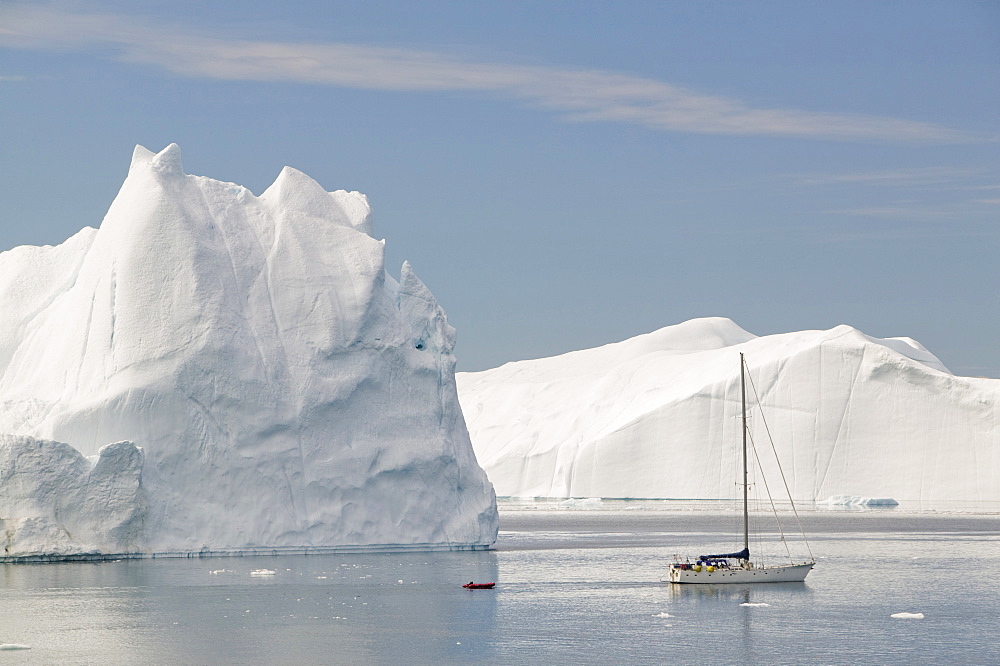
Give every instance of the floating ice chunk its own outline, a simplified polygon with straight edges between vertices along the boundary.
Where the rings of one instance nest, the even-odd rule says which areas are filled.
[[[816,502],[816,504],[834,506],[897,506],[899,502],[894,499],[885,497],[865,497],[845,495],[836,495],[824,500]]]
[[[662,612],[660,613],[652,616],[652,617],[663,618],[667,618],[676,617],[666,612]]]
[[[10,651],[11,650],[27,650],[32,648],[27,645],[11,643],[0,644],[0,650]]]
[[[560,506],[576,509],[590,509],[602,507],[604,505],[600,497],[593,497],[589,498],[573,498],[565,500],[559,503]]]
[[[770,604],[762,602],[745,602],[740,604],[740,606],[747,607],[769,607]]]
[[[259,577],[268,576],[272,576],[276,575],[276,571],[264,568],[260,569],[250,570],[250,576],[255,576]]]
[[[924,619],[924,613],[917,613],[901,612],[890,615],[891,618],[900,619]]]

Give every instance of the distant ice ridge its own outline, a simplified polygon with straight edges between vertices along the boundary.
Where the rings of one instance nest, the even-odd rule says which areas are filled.
[[[794,499],[815,501],[833,496],[929,501],[1000,501],[1000,380],[957,377],[920,344],[907,338],[877,339],[848,327],[756,337],[724,317],[693,320],[620,342],[550,358],[509,363],[493,370],[457,374],[459,393],[477,456],[501,496],[709,499],[733,497],[739,438],[739,352],[744,353]],[[766,477],[778,498],[785,496],[777,471],[762,454]],[[768,447],[764,424],[755,412],[750,413],[754,442]]]
[[[356,192],[328,192],[303,173],[287,167],[260,197],[234,184],[184,174],[177,145],[156,154],[137,146],[127,178],[98,231],[88,227],[57,247],[18,247],[0,255],[0,406],[0,442],[0,519],[6,535],[4,557],[92,553],[186,553],[346,547],[476,548],[491,545],[498,532],[493,488],[476,462],[457,398],[454,376],[454,331],[433,296],[404,262],[398,283],[384,268],[384,241],[374,239],[368,199]]]

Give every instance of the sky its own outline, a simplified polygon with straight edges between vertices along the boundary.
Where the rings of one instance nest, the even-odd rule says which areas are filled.
[[[176,141],[188,173],[239,183],[260,195],[286,164],[305,172],[328,189],[360,190],[374,205],[376,237],[385,237],[391,274],[407,259],[438,298],[458,332],[458,370],[474,370],[606,344],[697,317],[723,315],[757,336],[849,324],[874,337],[910,336],[921,342],[958,375],[1000,377],[1000,2],[634,2],[296,1],[0,2],[0,248],[60,243],[84,226],[98,226],[121,185],[136,143],[157,151]]]

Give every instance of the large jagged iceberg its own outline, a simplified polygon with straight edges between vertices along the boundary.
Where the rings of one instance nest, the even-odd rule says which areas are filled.
[[[488,371],[458,374],[459,394],[478,458],[501,496],[571,497],[720,498],[733,497],[739,437],[739,352],[744,353],[794,499],[821,500],[834,495],[869,496],[921,501],[1000,501],[1000,380],[957,377],[920,344],[909,338],[875,339],[849,327],[756,337],[725,318],[694,320],[614,344],[543,359],[510,363]],[[762,456],[766,478],[777,484],[778,497],[785,496],[777,470]],[[766,446],[765,421],[751,418],[754,440]]]
[[[303,173],[287,167],[259,198],[241,186],[184,174],[177,145],[156,154],[137,146],[127,179],[98,230],[87,228],[57,247],[19,247],[0,255],[0,434],[0,526],[6,530],[5,557],[106,553],[144,554],[382,546],[484,548],[496,540],[497,516],[493,488],[476,461],[459,406],[454,379],[454,331],[432,295],[405,263],[398,283],[384,269],[384,242],[374,238],[368,199],[356,192],[328,192]]]

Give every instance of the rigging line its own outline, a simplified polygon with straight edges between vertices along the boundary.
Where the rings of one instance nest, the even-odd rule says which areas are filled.
[[[778,469],[789,499],[798,528],[805,544],[811,560],[815,560],[801,524],[795,503],[787,483],[787,482],[779,461],[778,464]],[[762,422],[764,423],[765,431],[768,437],[776,461],[779,460],[773,440],[761,406],[761,401],[757,392],[755,385],[749,372],[746,373],[758,407],[760,412]]]
[[[770,492],[759,457],[756,445],[752,436],[748,431],[748,435],[754,455],[754,458],[760,471],[760,477],[762,481],[775,518],[776,525],[778,529],[781,541],[784,545],[790,562],[792,558],[788,544],[783,531],[773,498]]]

